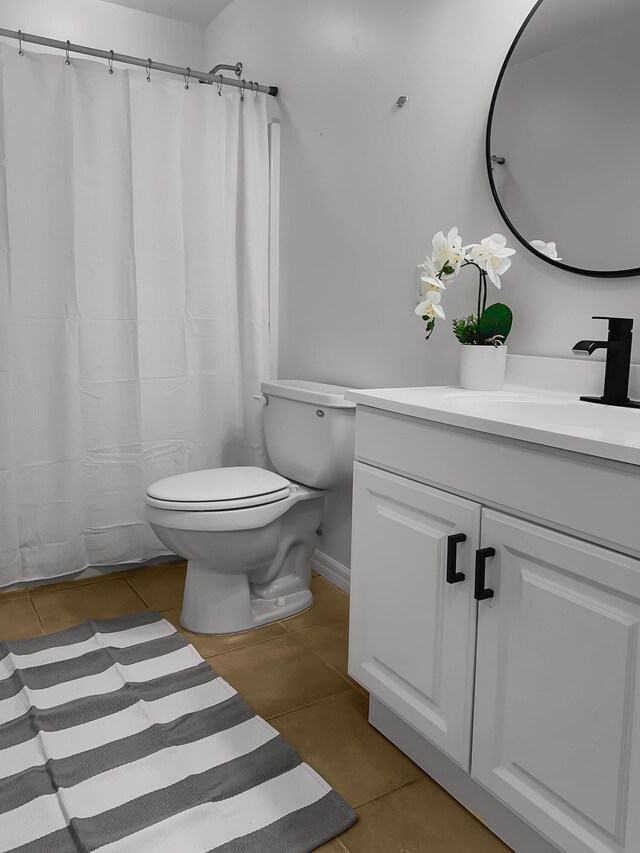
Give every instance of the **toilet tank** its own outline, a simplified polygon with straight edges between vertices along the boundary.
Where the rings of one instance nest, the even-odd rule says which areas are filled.
[[[267,450],[277,473],[302,484],[321,489],[334,488],[349,483],[352,477],[355,437],[355,404],[344,399],[345,387],[298,380],[273,380],[262,383],[261,390],[266,399],[263,417]]]

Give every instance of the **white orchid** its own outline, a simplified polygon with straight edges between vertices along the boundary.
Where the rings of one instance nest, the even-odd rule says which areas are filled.
[[[432,260],[427,257],[424,263],[420,265],[423,271],[420,275],[421,289],[422,296],[424,297],[427,292],[435,290],[442,290],[446,289],[444,284],[438,277],[438,273]]]
[[[445,313],[440,304],[441,298],[441,293],[437,290],[432,290],[427,292],[425,301],[421,302],[415,309],[415,313],[422,318],[428,318],[433,320],[438,319],[445,319]]]
[[[503,344],[510,332],[513,316],[509,308],[501,303],[487,306],[487,277],[497,288],[501,287],[501,277],[511,266],[510,258],[517,250],[507,247],[506,237],[496,232],[480,242],[463,247],[457,227],[452,227],[446,235],[441,231],[435,235],[432,242],[433,250],[432,257],[427,257],[420,267],[420,302],[414,312],[426,321],[426,340],[430,338],[438,319],[446,319],[441,303],[445,283],[456,277],[462,267],[474,265],[479,273],[477,304],[477,312],[460,320],[454,320],[454,334],[462,344],[495,345],[498,338]],[[555,249],[555,244],[542,244],[550,251]]]
[[[486,272],[489,278],[496,287],[500,290],[501,284],[500,276],[506,272],[511,265],[510,257],[517,250],[506,247],[506,239],[503,235],[496,233],[482,240],[480,244],[472,244],[464,248],[464,255],[465,259],[475,264],[482,270]]]
[[[432,263],[435,267],[441,280],[448,281],[458,274],[461,265],[464,259],[464,251],[462,245],[462,239],[458,232],[458,227],[452,227],[446,236],[441,230],[434,236],[432,244],[433,251],[432,256]],[[444,272],[447,267],[450,271]]]
[[[529,243],[535,250],[541,254],[554,260],[561,261],[562,258],[558,256],[556,243],[552,241],[548,242],[541,240],[533,240]]]

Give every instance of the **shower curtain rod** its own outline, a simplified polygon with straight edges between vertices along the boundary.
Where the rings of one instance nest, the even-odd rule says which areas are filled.
[[[237,80],[219,75],[162,63],[157,63],[150,58],[145,59],[92,48],[63,41],[46,38],[31,34],[0,28],[0,37],[17,40],[21,43],[31,43],[54,48],[67,52],[102,58],[110,62],[117,62],[142,67],[152,71],[157,71],[183,77],[190,80],[206,83],[214,83],[256,92],[261,92],[277,98],[279,87],[262,85],[252,81]]]

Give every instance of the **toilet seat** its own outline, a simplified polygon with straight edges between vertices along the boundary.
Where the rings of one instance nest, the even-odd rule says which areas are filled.
[[[250,466],[200,470],[164,479],[153,484],[147,489],[146,500],[147,505],[165,509],[186,512],[210,512],[241,509],[262,506],[280,501],[288,497],[292,491],[290,481],[274,472]]]

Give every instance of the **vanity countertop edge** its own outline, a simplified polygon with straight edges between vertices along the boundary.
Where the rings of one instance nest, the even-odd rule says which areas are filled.
[[[346,399],[361,405],[391,413],[488,434],[583,454],[640,467],[640,410],[616,410],[615,414],[608,412],[612,407],[579,402],[578,395],[555,392],[546,392],[520,386],[506,386],[503,391],[491,392],[469,391],[451,386],[428,386],[399,388],[353,389],[346,393]],[[452,401],[484,400],[509,401],[522,396],[562,405],[564,403],[585,407],[585,417],[597,416],[599,420],[625,417],[631,429],[613,427],[607,434],[581,435],[571,426],[556,428],[526,422],[525,418],[505,419],[501,417],[454,411]]]

